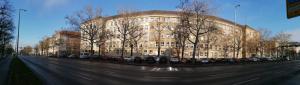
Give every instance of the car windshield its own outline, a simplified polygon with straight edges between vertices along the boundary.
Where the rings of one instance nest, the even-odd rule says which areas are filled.
[[[300,85],[300,0],[0,0],[0,85]]]

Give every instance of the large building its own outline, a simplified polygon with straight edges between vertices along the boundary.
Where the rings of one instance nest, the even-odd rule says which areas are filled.
[[[176,48],[176,42],[174,36],[170,30],[174,28],[179,22],[179,12],[175,11],[165,11],[154,10],[150,11],[135,12],[130,14],[130,17],[135,17],[138,22],[139,27],[143,28],[143,32],[145,33],[142,37],[138,42],[134,50],[134,55],[144,56],[147,55],[157,55],[158,53],[157,48],[159,44],[161,47],[161,55],[174,56],[175,54],[174,48]],[[227,53],[224,53],[224,41],[223,40],[233,34],[237,31],[241,31],[242,35],[238,36],[241,41],[240,43],[242,47],[239,52],[238,58],[244,57],[248,57],[253,53],[245,51],[247,47],[245,42],[251,40],[254,38],[258,38],[259,32],[250,27],[246,25],[235,24],[234,22],[213,16],[207,16],[210,18],[215,20],[216,26],[225,36],[218,36],[218,42],[209,44],[205,43],[206,37],[205,33],[200,39],[199,47],[195,58],[206,58],[208,53],[209,58],[216,58],[231,57],[236,56],[237,53],[232,50],[234,46],[230,46]],[[119,19],[124,18],[120,15],[105,17],[106,29],[110,31],[115,35],[105,42],[105,47],[100,49],[105,49],[105,53],[111,55],[116,56],[120,56],[121,52],[122,44],[120,38],[120,34],[115,23]],[[187,42],[184,57],[187,58],[192,58],[193,45]],[[160,43],[157,42],[156,29],[157,24],[158,20],[162,25],[162,30],[160,38]],[[129,44],[125,44],[125,56],[129,56],[130,49]],[[84,41],[81,41],[81,50],[85,49],[82,47],[87,47]],[[234,37],[230,38],[230,42],[226,44],[231,44],[236,41]],[[94,49],[95,52],[99,52],[97,46]],[[209,48],[209,51],[205,50]]]

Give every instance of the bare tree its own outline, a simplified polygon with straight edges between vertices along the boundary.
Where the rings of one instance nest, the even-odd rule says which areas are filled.
[[[31,54],[33,50],[34,49],[30,46],[26,46],[20,51],[22,55],[31,55]]]
[[[1,0],[0,3],[0,58],[2,58],[2,56],[7,55],[6,50],[7,52],[9,48],[10,50],[10,43],[13,38],[14,25],[13,20],[13,9],[10,3],[10,0]]]
[[[210,14],[212,10],[209,8],[209,4],[208,3],[204,1],[195,0],[189,1],[187,0],[182,3],[184,5],[179,9],[187,15],[185,16],[189,16],[188,19],[190,21],[187,21],[191,24],[188,30],[188,32],[190,35],[189,39],[188,39],[193,45],[193,51],[192,58],[194,63],[195,61],[196,52],[198,49],[198,45],[200,41],[200,39],[203,35],[209,31],[205,29],[212,28],[214,24],[213,25],[214,21],[210,18],[212,17],[206,16]]]
[[[280,56],[282,57],[284,53],[285,47],[286,45],[287,47],[288,43],[290,40],[291,35],[283,32],[279,32],[281,33],[276,34],[274,38],[278,43],[280,48],[278,49],[280,49],[280,53],[281,55]]]
[[[185,51],[186,44],[188,43],[188,39],[190,35],[189,36],[188,30],[191,26],[189,18],[191,15],[191,13],[188,13],[184,11],[180,12],[179,13],[179,22],[174,29],[170,29],[172,32],[175,38],[176,44],[177,54],[178,58],[180,53],[181,55],[181,60],[183,60]],[[176,7],[180,9],[185,9],[185,5],[186,1],[182,0],[180,4]],[[182,51],[179,51],[180,50]]]
[[[242,48],[243,34],[243,30],[242,29],[244,28],[239,29],[241,28],[235,28],[232,30],[233,36],[233,40],[234,38],[233,45],[233,58],[238,58],[241,50]]]
[[[258,47],[259,47],[260,55],[262,58],[264,55],[265,50],[266,52],[267,41],[271,41],[270,40],[271,31],[270,31],[266,29],[260,29],[259,32],[260,33]]]
[[[132,29],[130,30],[134,30],[129,33],[129,37],[128,41],[130,46],[130,55],[133,56],[133,51],[134,47],[138,48],[138,41],[142,39],[140,38],[144,37],[142,36],[145,35],[145,31],[144,33],[143,28],[139,27],[134,28],[136,29]],[[138,52],[138,49],[136,49],[136,52]]]
[[[97,38],[97,44],[99,48],[99,55],[101,55],[101,50],[105,44],[106,41],[113,35],[112,32],[106,29],[100,29],[98,32],[98,37],[97,35],[98,40]]]
[[[218,44],[220,44],[222,49],[221,49],[223,57],[226,58],[228,58],[229,52],[232,50],[230,49],[234,46],[231,46],[234,44],[230,44],[234,41],[232,40],[233,36],[231,34],[227,34],[223,31],[225,30],[220,30],[220,39],[223,39],[219,41],[221,42]]]
[[[155,34],[154,32],[155,35],[154,36],[157,48],[157,53],[158,53],[157,57],[160,57],[161,51],[161,45],[163,42],[162,43],[162,38],[164,23],[159,21],[159,19],[157,19],[152,26],[153,29],[155,29]]]
[[[207,48],[205,48],[207,52],[206,53],[207,57],[206,55],[206,58],[209,58],[209,51],[211,47],[212,49],[212,45],[216,44],[216,43],[220,36],[221,32],[221,31],[216,28],[216,27],[212,27],[207,29],[206,38],[206,46],[205,47]],[[211,23],[209,24],[213,24],[215,23]],[[212,25],[210,26],[214,26],[216,25]]]
[[[102,34],[98,32],[106,32],[102,30],[105,29],[105,23],[103,17],[101,15],[101,9],[99,8],[94,9],[90,6],[87,6],[85,9],[76,13],[72,16],[67,16],[66,18],[69,23],[75,31],[80,31],[81,33],[81,40],[87,42],[89,44],[90,50],[90,52],[93,56],[94,52],[94,44],[99,43],[103,41],[104,40],[100,39],[99,34],[102,35]],[[101,45],[100,43],[99,45]]]
[[[123,10],[119,11],[119,16],[120,14],[121,18],[117,19],[114,20],[114,22],[118,32],[117,34],[120,34],[121,37],[120,38],[122,45],[121,53],[121,57],[122,61],[124,57],[125,45],[126,44],[128,43],[125,43],[129,41],[127,40],[129,40],[131,35],[130,34],[139,32],[139,26],[137,22],[136,23],[137,19],[138,18],[133,17],[130,15],[132,12],[133,11],[126,10]]]

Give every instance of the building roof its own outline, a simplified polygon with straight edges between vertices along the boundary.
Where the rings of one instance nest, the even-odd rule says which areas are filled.
[[[134,12],[129,15],[134,16],[150,15],[178,15],[181,13],[178,11],[172,11],[158,10],[151,10],[147,11],[144,11]],[[209,15],[205,15],[214,19],[218,19],[217,20],[232,24],[236,24],[234,22],[221,18],[215,16]],[[113,16],[105,17],[106,20],[114,19],[115,18],[119,18],[123,16],[120,15],[115,15]],[[237,23],[236,25],[240,27],[244,27],[246,25],[241,25]]]
[[[56,32],[61,35],[67,36],[71,38],[79,38],[80,36],[80,32],[71,31],[63,30],[61,31]]]
[[[174,11],[158,10],[150,10],[148,11],[143,11],[133,12],[128,15],[132,16],[136,16],[151,15],[174,15],[176,16],[180,14],[180,11]],[[225,22],[231,24],[235,24],[241,28],[245,27],[246,26],[247,26],[247,28],[251,29],[255,31],[257,31],[251,27],[247,25],[242,25],[237,23],[235,23],[232,21],[221,18],[211,15],[205,15],[213,19],[215,19],[219,21]],[[122,17],[123,16],[119,14],[117,15],[116,15],[105,17],[104,18],[105,21],[113,19]],[[104,17],[100,17],[93,19],[93,20],[101,18],[102,18]]]

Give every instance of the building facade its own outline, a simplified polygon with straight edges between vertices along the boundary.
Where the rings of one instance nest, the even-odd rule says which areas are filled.
[[[138,40],[137,44],[134,48],[134,55],[141,56],[158,55],[157,49],[159,45],[161,48],[161,55],[170,56],[175,56],[176,50],[176,41],[174,36],[170,30],[174,29],[179,22],[179,12],[175,11],[164,11],[155,10],[151,11],[147,11],[131,13],[129,17],[134,17],[138,23],[139,26],[145,34]],[[252,54],[246,50],[247,41],[252,40],[258,36],[259,36],[259,32],[250,27],[246,25],[235,24],[235,23],[224,19],[213,16],[208,16],[215,20],[216,26],[218,30],[222,31],[222,36],[217,36],[217,40],[213,43],[206,43],[207,36],[208,34],[201,35],[200,42],[198,46],[196,54],[196,58],[207,58],[205,57],[214,58],[221,58],[226,57],[231,58],[229,57],[238,56],[235,58],[240,58],[243,56],[248,57]],[[109,55],[116,56],[120,56],[121,52],[122,44],[120,38],[121,36],[119,32],[115,23],[117,23],[118,19],[122,19],[123,17],[119,15],[105,17],[106,29],[114,34],[106,41],[105,45],[106,46],[100,49],[105,49],[105,53]],[[225,38],[228,38],[228,43],[226,44],[231,44],[239,39],[241,48],[238,52],[234,52],[233,48],[235,45],[228,46],[227,52],[224,52],[225,46],[224,42]],[[185,48],[184,58],[192,58],[193,45],[188,41]],[[130,48],[130,44],[125,44],[125,56],[129,56]],[[160,40],[158,43],[157,38],[158,40],[157,31],[157,23],[160,23],[160,29],[161,29],[159,38]],[[238,32],[242,35],[238,36],[233,36],[234,32]],[[96,46],[93,51],[99,52]],[[81,44],[81,48],[86,46]],[[212,35],[217,35],[216,33]],[[80,41],[83,43],[85,41]]]
[[[80,32],[68,31],[64,31],[64,30],[62,31],[58,31],[49,39],[51,39],[50,42],[48,52],[52,55],[54,55],[58,57],[66,57],[72,54],[76,56],[79,56],[80,50]]]

